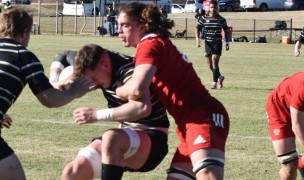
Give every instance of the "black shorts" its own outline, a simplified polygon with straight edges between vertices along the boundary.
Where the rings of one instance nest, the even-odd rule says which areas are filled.
[[[213,41],[211,42],[205,41],[205,54],[206,52],[205,56],[208,57],[212,55],[213,54],[221,55],[222,51],[222,41],[220,40],[216,40],[218,41]]]
[[[0,135],[0,161],[5,158],[9,156],[15,152],[8,146],[8,145]]]
[[[167,154],[168,152],[168,135],[158,130],[144,130],[148,135],[150,137],[151,143],[151,148],[148,159],[142,167],[138,169],[133,169],[126,167],[125,166],[125,171],[136,172],[145,172],[150,171],[156,168],[161,162]],[[102,137],[97,137],[92,140],[93,142],[95,139],[99,139],[102,140]]]

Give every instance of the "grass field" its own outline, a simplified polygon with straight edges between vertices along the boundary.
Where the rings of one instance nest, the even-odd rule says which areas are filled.
[[[225,87],[220,90],[210,90],[212,75],[203,58],[203,48],[197,48],[193,40],[172,39],[178,48],[186,54],[193,64],[202,81],[210,91],[211,94],[223,102],[229,112],[231,120],[230,134],[227,142],[226,149],[225,179],[234,180],[271,179],[279,179],[278,172],[280,166],[274,152],[268,133],[265,112],[265,104],[267,95],[283,78],[303,69],[304,54],[298,58],[293,57],[294,45],[287,45],[271,43],[264,44],[250,43],[231,43],[229,52],[224,51],[220,62],[221,72],[226,78],[224,83]],[[2,135],[20,158],[29,180],[58,180],[64,165],[73,159],[79,150],[90,142],[91,138],[101,134],[105,129],[118,125],[115,123],[97,123],[93,125],[87,125],[79,126],[73,123],[72,112],[76,107],[87,106],[98,108],[106,107],[101,92],[93,92],[80,99],[76,100],[62,108],[50,109],[42,106],[26,86],[24,91],[8,113],[13,117],[13,124],[11,128],[2,130]],[[135,49],[131,48],[124,48],[118,38],[85,36],[55,36],[39,35],[32,37],[28,48],[36,54],[43,63],[46,73],[49,74],[49,67],[56,54],[64,49],[77,50],[83,45],[89,43],[95,43],[112,50],[116,50],[128,54],[133,54]],[[123,179],[129,180],[140,179],[156,180],[165,179],[166,175],[165,171],[168,167],[178,142],[174,130],[175,124],[171,118],[171,124],[169,140],[170,144],[170,151],[163,162],[155,170],[148,173],[125,173]],[[298,152],[304,152],[301,147]]]

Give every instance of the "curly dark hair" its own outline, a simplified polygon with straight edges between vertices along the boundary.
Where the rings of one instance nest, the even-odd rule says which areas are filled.
[[[87,70],[93,70],[96,68],[98,61],[102,55],[105,51],[102,47],[94,44],[88,44],[84,46],[83,46],[77,53],[75,57],[73,65],[74,67],[74,73],[77,77],[82,76],[85,72]]]
[[[142,3],[136,2],[132,3],[131,3],[121,6],[118,11],[118,14],[122,13],[120,12],[126,13],[130,20],[130,21],[134,22],[138,24],[145,24],[145,25],[150,33],[155,33],[162,37],[168,38],[172,35],[169,30],[173,28],[175,24],[173,20],[160,18],[162,17],[162,16],[159,11],[158,7],[154,4],[146,5]]]

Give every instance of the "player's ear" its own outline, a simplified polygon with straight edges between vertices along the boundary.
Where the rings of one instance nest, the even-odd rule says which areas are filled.
[[[101,59],[100,60],[101,62],[99,63],[101,63],[103,67],[108,68],[112,67],[111,66],[111,62],[110,57],[109,55],[103,55]]]

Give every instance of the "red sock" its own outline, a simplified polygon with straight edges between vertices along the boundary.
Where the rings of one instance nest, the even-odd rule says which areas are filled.
[[[298,164],[298,168],[300,169],[304,169],[303,158],[303,156],[301,155],[299,155]]]

